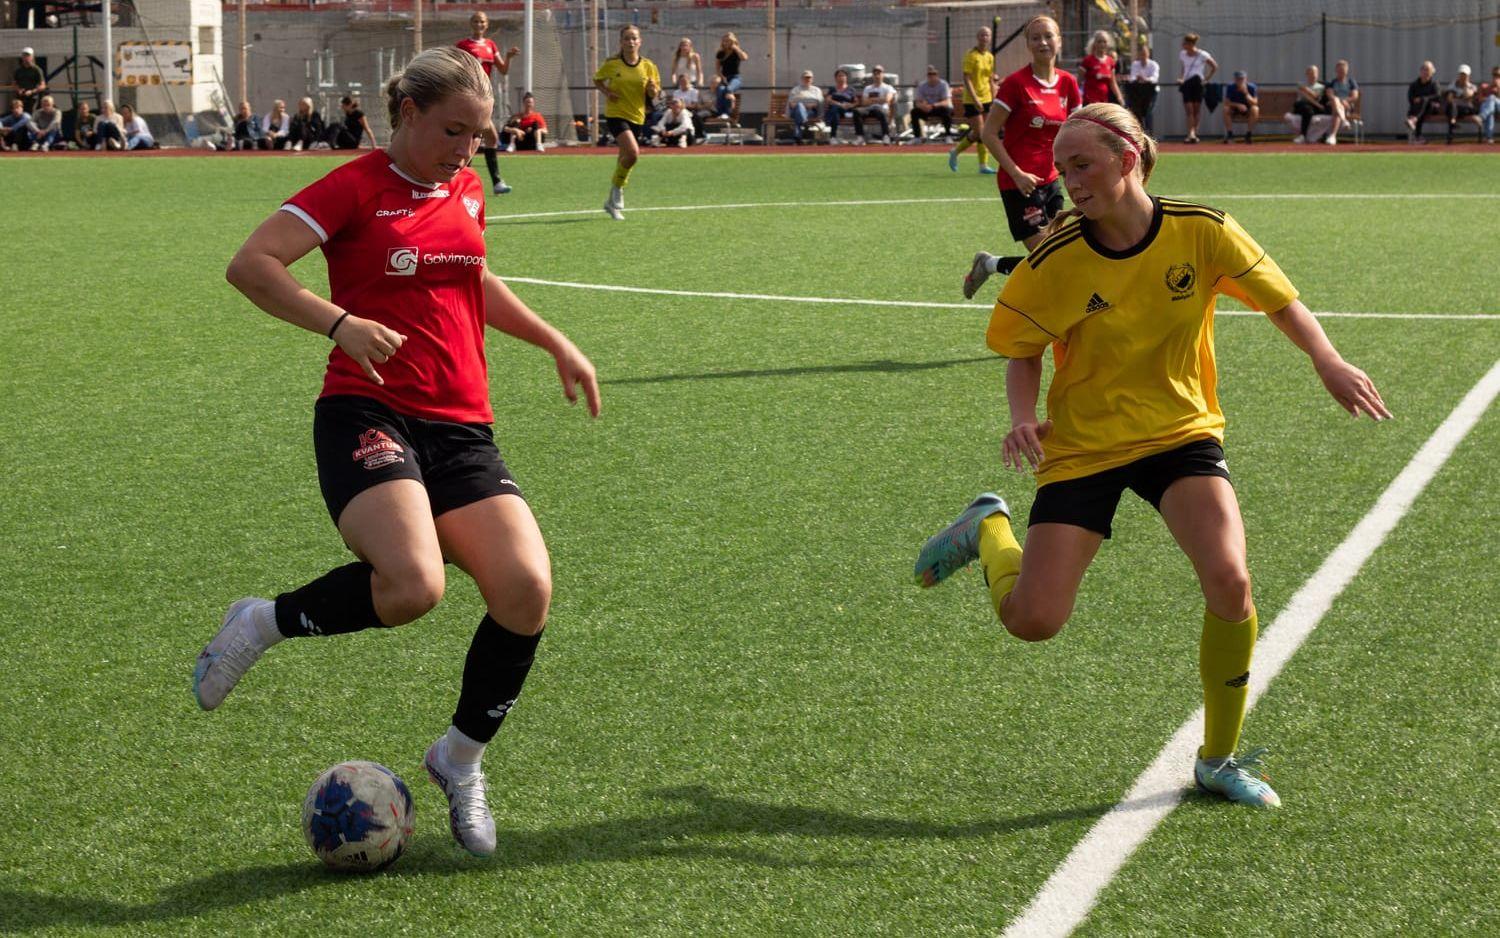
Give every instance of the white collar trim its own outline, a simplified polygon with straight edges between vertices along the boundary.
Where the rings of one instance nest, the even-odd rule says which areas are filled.
[[[405,180],[414,185],[422,187],[431,190],[436,190],[442,186],[438,183],[432,183],[421,181],[411,176],[402,170],[393,161],[388,164],[389,169]]]

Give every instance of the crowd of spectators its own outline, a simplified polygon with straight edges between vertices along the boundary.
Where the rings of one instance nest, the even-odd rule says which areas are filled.
[[[966,129],[956,123],[973,117],[955,114],[954,89],[936,66],[927,66],[923,80],[910,85],[907,131],[897,113],[898,92],[878,64],[857,87],[846,69],[835,70],[832,86],[819,86],[814,71],[805,70],[785,98],[794,143],[840,142],[839,127],[852,124],[854,143],[864,143],[867,127],[875,141],[890,144],[899,138],[952,140]],[[112,102],[101,100],[98,113],[79,99],[69,135],[64,135],[64,121],[30,47],[24,49],[13,77],[10,108],[0,115],[0,150],[124,150],[155,149],[157,141],[145,119],[126,104],[117,113]],[[672,54],[672,82],[655,101],[646,125],[646,145],[684,147],[704,141],[709,120],[737,127],[743,83],[740,68],[749,56],[733,32],[725,32],[713,57],[712,74],[689,38],[682,38]],[[208,128],[190,118],[185,128],[190,145],[204,149],[286,151],[371,147],[379,145],[357,98],[345,96],[337,119],[326,121],[306,96],[292,113],[279,98],[261,115],[243,100],[227,126]],[[1261,86],[1240,68],[1226,84],[1212,82],[1221,66],[1193,32],[1182,38],[1177,78],[1187,129],[1185,143],[1198,143],[1203,109],[1222,108],[1223,143],[1236,139],[1236,124],[1244,124],[1243,141],[1251,144],[1258,126],[1283,115],[1263,113]],[[1460,65],[1452,81],[1443,86],[1431,61],[1423,63],[1407,90],[1406,135],[1413,144],[1425,143],[1423,123],[1445,121],[1450,144],[1461,122],[1478,122],[1484,142],[1493,143],[1495,118],[1500,108],[1500,66],[1494,67],[1488,82],[1475,83],[1470,65]],[[1163,71],[1146,43],[1138,43],[1128,69],[1117,62],[1110,33],[1095,33],[1077,71],[1084,104],[1105,101],[1125,104],[1151,134]],[[1361,91],[1347,60],[1338,60],[1333,78],[1323,82],[1317,65],[1308,65],[1287,117],[1299,123],[1292,142],[1337,144],[1340,129],[1359,117]],[[528,91],[520,108],[499,131],[506,150],[543,150],[549,128]],[[991,95],[1001,75],[989,75]]]

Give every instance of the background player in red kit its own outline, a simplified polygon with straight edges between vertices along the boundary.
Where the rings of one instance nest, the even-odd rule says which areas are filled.
[[[292,197],[252,234],[229,265],[226,276],[251,301],[274,316],[334,340],[313,425],[320,485],[331,516],[345,542],[359,559],[271,601],[249,597],[231,604],[220,630],[196,660],[193,685],[200,707],[214,710],[265,650],[285,638],[332,635],[411,622],[435,607],[445,589],[445,558],[475,579],[487,609],[468,651],[452,726],[426,751],[425,768],[449,798],[452,834],[472,854],[488,855],[496,842],[479,759],[520,692],[544,626],[551,595],[550,561],[540,530],[493,441],[484,340],[485,324],[551,352],[569,401],[582,384],[591,415],[599,414],[599,392],[592,364],[566,337],[531,311],[485,264],[483,184],[468,167],[493,105],[491,86],[476,59],[451,46],[421,52],[387,87],[392,138],[389,147],[345,163]],[[287,268],[320,245],[327,261],[332,302],[301,286]]]
[[[1081,105],[1080,91],[1074,75],[1055,68],[1061,39],[1057,22],[1046,15],[1034,17],[1025,27],[1025,37],[1033,62],[1007,76],[1001,84],[981,132],[982,141],[996,157],[1001,169],[997,181],[1012,236],[1029,250],[1042,240],[1044,229],[1063,208],[1063,195],[1052,153],[1053,142],[1066,116]],[[979,251],[974,258],[963,285],[964,296],[970,298],[993,272],[1009,273],[1023,257],[1000,257]]]
[[[471,36],[456,42],[457,47],[476,57],[482,65],[487,79],[496,68],[503,76],[508,74],[513,59],[521,50],[513,45],[503,57],[497,44],[485,35],[489,27],[488,16],[482,11],[475,11],[470,18]],[[503,179],[498,168],[497,148],[498,136],[492,117],[484,128],[481,149],[492,184],[492,191],[496,194],[507,194],[513,190]]]

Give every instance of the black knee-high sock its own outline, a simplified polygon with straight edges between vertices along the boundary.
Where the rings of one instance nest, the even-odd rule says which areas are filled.
[[[298,589],[279,595],[274,603],[278,629],[285,637],[318,636],[348,633],[383,625],[374,609],[371,576],[374,568],[368,563],[356,562],[335,569]]]
[[[500,179],[498,164],[497,151],[495,147],[481,147],[487,169],[493,183],[498,183]]]
[[[487,743],[496,735],[506,715],[515,703],[532,664],[541,634],[523,635],[508,630],[487,614],[480,623],[466,657],[460,695],[452,721],[454,727],[477,742]]]

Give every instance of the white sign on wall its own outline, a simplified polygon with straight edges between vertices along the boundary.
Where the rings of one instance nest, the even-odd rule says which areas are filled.
[[[118,44],[117,50],[116,73],[119,84],[127,87],[150,86],[165,84],[192,84],[192,44],[187,41],[126,41]]]

